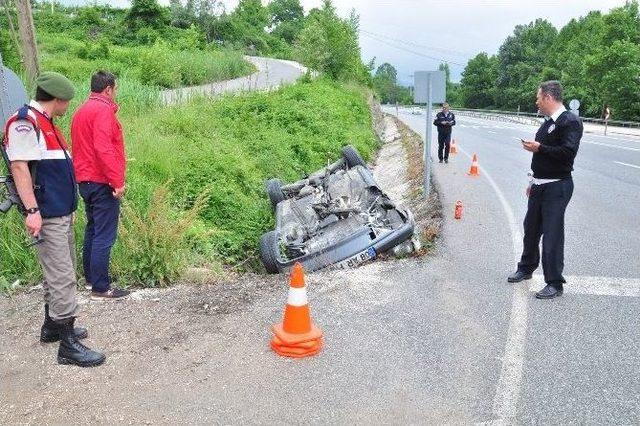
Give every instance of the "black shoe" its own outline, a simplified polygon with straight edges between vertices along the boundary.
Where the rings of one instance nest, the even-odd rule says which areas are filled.
[[[106,357],[104,354],[91,350],[76,339],[74,335],[74,322],[75,318],[71,318],[60,321],[56,321],[56,325],[60,328],[61,339],[57,359],[59,364],[68,365],[76,365],[82,367],[91,367],[100,365],[105,361]]]
[[[41,332],[40,341],[44,343],[51,343],[59,341],[61,337],[60,334],[60,330],[56,323],[53,321],[49,315],[49,305],[45,303],[45,319],[43,324],[41,328]],[[74,334],[76,339],[83,339],[88,337],[88,330],[82,327],[78,327],[74,329]]]
[[[445,159],[444,161],[447,165],[448,163],[448,159]]]
[[[443,160],[441,159],[440,158],[439,163],[443,163]]]
[[[563,288],[561,287],[555,287],[551,285],[546,285],[544,288],[535,294],[535,297],[539,299],[550,299],[554,298],[559,297],[563,294]]]
[[[519,270],[509,276],[507,280],[510,283],[515,283],[530,279],[532,278],[532,274],[530,273],[528,274],[522,271]]]
[[[105,292],[100,292],[92,291],[90,298],[95,301],[108,300],[117,300],[126,298],[130,295],[130,291],[121,289],[113,287]]]

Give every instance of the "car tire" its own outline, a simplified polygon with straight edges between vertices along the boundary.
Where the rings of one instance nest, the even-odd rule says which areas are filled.
[[[351,145],[347,145],[342,148],[342,153],[345,160],[349,168],[352,168],[359,165],[366,167],[366,163],[360,155],[356,148]]]
[[[278,244],[277,231],[270,231],[262,235],[260,242],[260,258],[267,272],[271,274],[275,274],[280,272],[278,262],[277,263],[279,249]]]
[[[273,208],[275,210],[277,204],[285,199],[284,194],[282,190],[282,182],[278,179],[271,179],[266,182],[266,190]]]

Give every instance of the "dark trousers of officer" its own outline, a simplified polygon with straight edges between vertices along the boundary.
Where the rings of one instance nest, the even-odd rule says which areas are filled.
[[[109,274],[109,267],[111,251],[116,239],[120,206],[119,200],[113,197],[113,188],[105,184],[89,182],[83,182],[79,184],[80,194],[84,200],[87,220],[83,250],[83,267],[86,281],[92,284],[92,290],[96,292],[104,292],[109,290],[111,282]]]
[[[438,133],[438,158],[441,162],[443,159],[448,161],[450,150],[451,133],[446,134]]]
[[[528,274],[533,272],[539,266],[540,258],[539,243],[542,236],[542,263],[545,283],[559,287],[566,282],[562,274],[564,265],[564,216],[566,208],[572,196],[574,185],[571,177],[559,181],[538,185],[532,185],[528,202],[528,209],[524,221],[524,246],[521,260],[518,264],[518,269]]]

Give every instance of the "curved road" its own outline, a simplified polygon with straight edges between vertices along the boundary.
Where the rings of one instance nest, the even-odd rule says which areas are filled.
[[[245,59],[252,63],[256,67],[257,71],[247,76],[234,79],[197,86],[168,90],[163,92],[163,102],[166,104],[173,104],[187,100],[193,96],[213,96],[231,93],[259,90],[271,90],[279,87],[284,84],[295,82],[298,78],[307,72],[306,68],[297,62],[270,58],[245,56]]]

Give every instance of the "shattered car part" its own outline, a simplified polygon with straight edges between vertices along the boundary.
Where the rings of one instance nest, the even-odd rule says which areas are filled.
[[[348,145],[343,148],[343,158],[314,173],[305,179],[285,186],[280,180],[274,179],[267,181],[266,188],[276,215],[276,229],[263,235],[260,242],[260,257],[268,273],[276,273],[287,270],[296,262],[300,262],[309,272],[333,265],[340,267],[351,267],[367,261],[409,239],[413,234],[414,220],[410,211],[396,206],[376,183],[371,172],[354,147]]]

